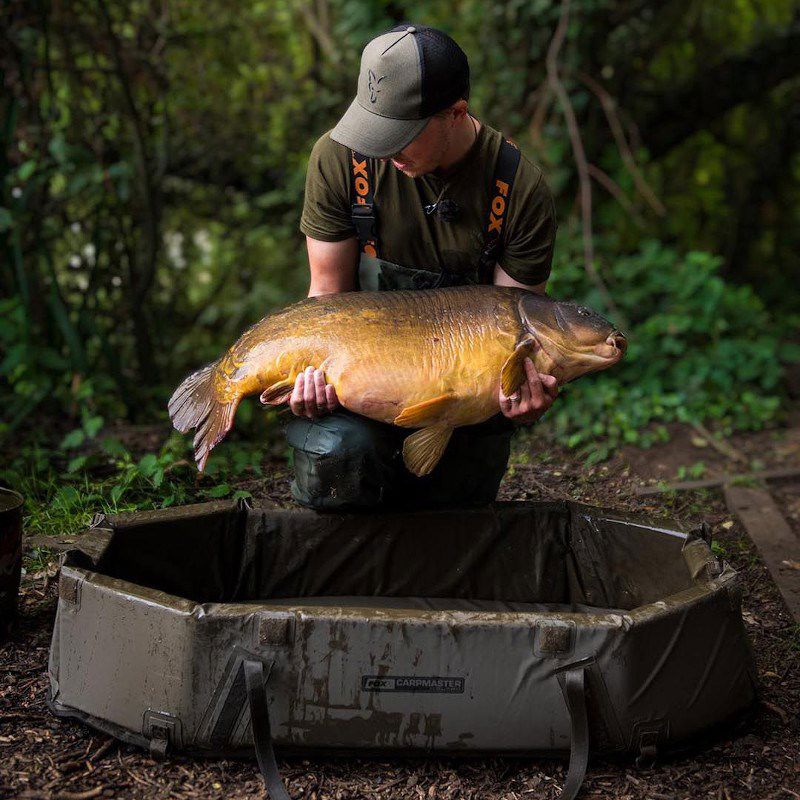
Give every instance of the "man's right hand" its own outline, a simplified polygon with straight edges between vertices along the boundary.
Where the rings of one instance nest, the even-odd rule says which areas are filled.
[[[334,386],[325,382],[324,370],[308,366],[305,370],[297,375],[292,393],[289,402],[289,407],[295,415],[312,419],[331,412],[340,405]]]

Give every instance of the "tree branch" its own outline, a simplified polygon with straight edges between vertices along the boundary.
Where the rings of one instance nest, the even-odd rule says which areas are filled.
[[[596,267],[595,262],[592,223],[592,197],[588,163],[575,114],[567,92],[559,76],[558,63],[558,56],[565,39],[568,25],[570,0],[562,0],[561,15],[555,32],[547,52],[546,63],[549,85],[558,99],[567,124],[574,158],[579,177],[584,259],[585,270],[601,296],[608,310],[614,314],[624,327],[624,322],[621,315]]]
[[[304,20],[309,31],[326,57],[335,65],[341,62],[341,53],[328,28],[329,21],[327,11],[327,6],[318,6],[317,11],[322,13],[318,16],[312,8],[310,2],[302,2],[297,4],[297,8]]]
[[[596,165],[588,163],[588,173],[593,178],[611,194],[621,206],[631,217],[639,227],[644,227],[644,221],[634,207],[632,203],[618,184],[604,171]]]
[[[137,251],[136,270],[131,277],[131,307],[140,373],[142,377],[153,377],[157,373],[147,316],[145,300],[154,280],[159,246],[160,224],[160,188],[154,176],[147,150],[145,125],[136,103],[121,51],[122,45],[115,32],[106,0],[96,0],[105,26],[114,66],[120,86],[125,107],[131,123],[134,160],[138,177],[142,206],[142,222],[143,244]]]
[[[588,74],[578,71],[577,76],[599,99],[623,162],[633,179],[637,189],[656,214],[663,217],[666,213],[666,209],[647,183],[637,166],[632,152],[629,146],[616,111],[616,102],[604,88]]]

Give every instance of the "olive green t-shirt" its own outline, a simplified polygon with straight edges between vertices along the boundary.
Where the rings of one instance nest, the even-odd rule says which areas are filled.
[[[436,172],[415,178],[404,175],[387,160],[370,159],[374,183],[374,204],[377,221],[379,254],[382,259],[408,267],[458,273],[474,273],[484,248],[495,163],[503,137],[501,133],[483,124],[474,143],[463,159],[443,174]],[[502,252],[497,262],[512,278],[527,285],[537,285],[549,277],[557,223],[552,196],[540,169],[522,155],[518,166],[504,223]],[[355,235],[350,213],[351,164],[348,148],[333,141],[326,132],[315,144],[309,161],[300,230],[313,239],[330,242],[348,239]],[[456,221],[446,221],[435,214],[426,214],[424,208],[441,197],[455,201],[460,208]]]

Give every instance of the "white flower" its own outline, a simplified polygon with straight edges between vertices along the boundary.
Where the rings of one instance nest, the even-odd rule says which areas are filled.
[[[207,230],[201,229],[195,232],[193,236],[193,241],[196,247],[203,252],[206,253],[210,252],[211,248],[211,237]]]
[[[186,265],[186,261],[183,252],[184,235],[178,231],[166,231],[163,236],[166,247],[167,257],[176,269],[183,269]]]
[[[69,267],[76,269],[81,266],[81,259],[79,255],[73,254],[69,259]]]
[[[21,197],[22,193],[22,189],[16,186],[12,188],[11,193],[13,198],[17,198]]]
[[[194,244],[200,252],[201,259],[202,263],[207,264],[209,263],[212,249],[212,241],[211,236],[208,231],[204,229],[200,229],[195,232],[193,236],[193,242]]]
[[[70,228],[72,232],[77,234],[81,231],[82,227],[80,222],[76,221],[76,222],[71,223]]]

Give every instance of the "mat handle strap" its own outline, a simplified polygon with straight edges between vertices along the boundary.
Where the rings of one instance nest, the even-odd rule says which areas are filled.
[[[251,717],[253,741],[259,768],[271,800],[291,800],[280,774],[274,751],[265,685],[264,664],[260,661],[245,659],[243,663],[245,682]]]
[[[585,666],[577,666],[560,673],[558,677],[570,719],[571,732],[570,739],[570,757],[566,780],[559,800],[574,800],[580,789],[587,771],[589,752],[589,735],[585,688]]]

